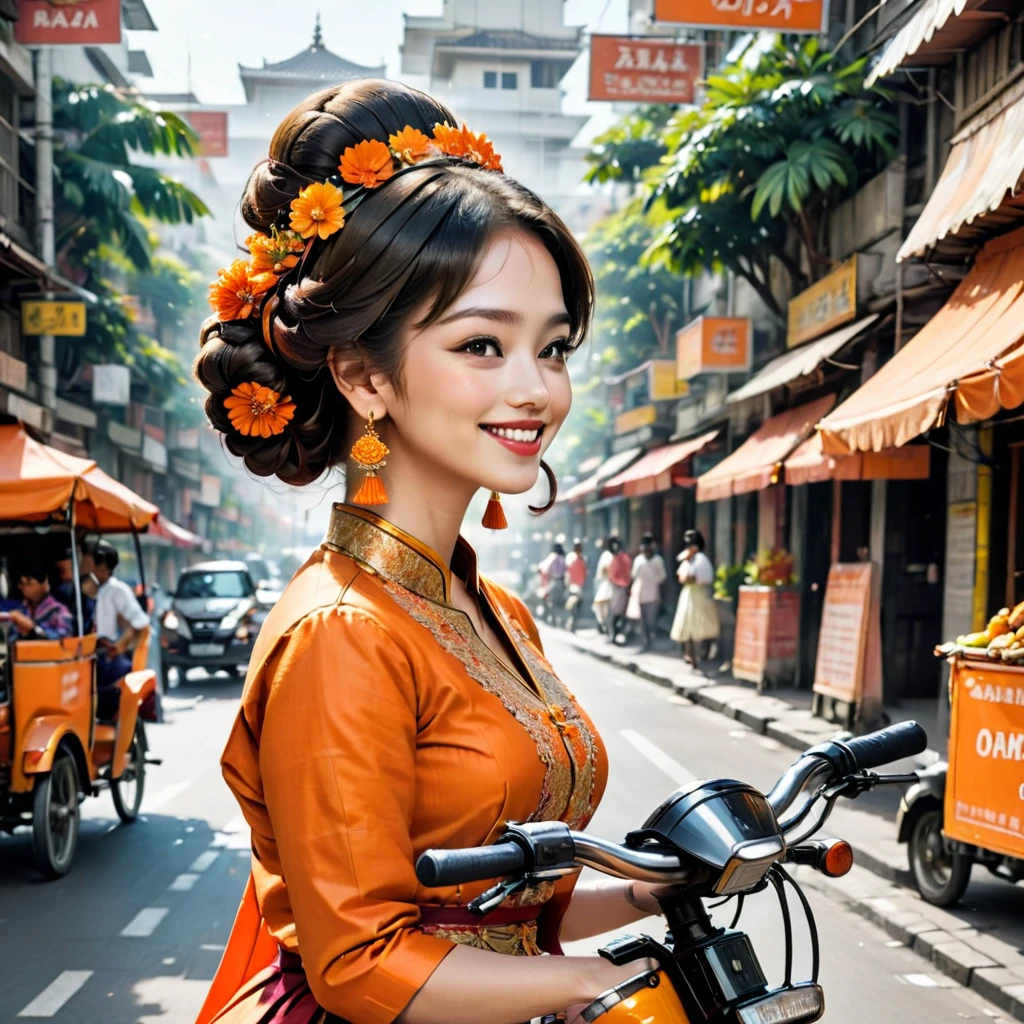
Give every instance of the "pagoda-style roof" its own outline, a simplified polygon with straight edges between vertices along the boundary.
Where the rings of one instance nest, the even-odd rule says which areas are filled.
[[[253,89],[255,85],[306,86],[312,89],[323,88],[354,78],[381,78],[385,76],[386,65],[364,66],[348,60],[332,52],[324,45],[318,16],[312,44],[306,49],[292,57],[276,63],[268,63],[265,59],[262,67],[238,66],[248,102],[253,100]]]
[[[579,48],[579,36],[539,36],[515,30],[480,30],[468,35],[439,40],[436,45],[440,47],[478,49],[495,49],[519,51],[551,50],[576,53]]]

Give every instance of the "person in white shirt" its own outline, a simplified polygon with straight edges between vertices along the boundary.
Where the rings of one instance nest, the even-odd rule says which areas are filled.
[[[97,718],[110,719],[116,711],[118,698],[117,684],[131,669],[131,662],[126,653],[139,631],[149,626],[149,619],[129,585],[113,575],[119,561],[118,553],[112,545],[101,542],[96,548],[94,573],[100,584],[96,599],[94,621],[98,639],[97,677],[98,697]]]
[[[719,635],[719,625],[718,614],[710,591],[715,577],[712,563],[704,552],[705,542],[701,532],[690,529],[683,535],[684,549],[678,557],[677,579],[682,585],[677,607],[670,634],[671,638],[682,645],[684,658],[696,668],[699,663],[699,647],[703,648],[706,642],[717,639]]]
[[[641,549],[632,566],[632,582],[626,615],[628,619],[639,622],[642,636],[641,652],[648,650],[655,637],[656,625],[661,603],[661,586],[668,577],[662,556],[657,551],[653,534],[645,533],[641,540]]]

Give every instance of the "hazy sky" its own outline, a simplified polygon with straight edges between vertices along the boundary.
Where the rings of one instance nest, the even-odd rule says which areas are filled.
[[[434,15],[441,13],[442,0],[222,0],[146,0],[159,32],[129,33],[132,47],[146,49],[156,77],[143,83],[148,92],[183,91],[188,83],[190,62],[192,88],[203,103],[244,102],[244,96],[238,77],[237,65],[260,66],[265,58],[272,63],[292,56],[311,42],[316,12],[321,11],[325,44],[343,57],[364,64],[387,63],[390,76],[398,76],[399,46],[402,38],[403,14]],[[627,0],[564,0],[566,24],[580,24],[606,31],[625,31]]]

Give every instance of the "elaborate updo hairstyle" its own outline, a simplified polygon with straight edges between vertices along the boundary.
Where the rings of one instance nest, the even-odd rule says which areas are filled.
[[[430,135],[436,124],[459,125],[452,113],[427,94],[388,80],[358,80],[311,95],[285,118],[272,139],[269,159],[254,169],[241,202],[241,214],[254,231],[288,230],[290,205],[304,187],[330,180],[345,192],[345,226],[324,240],[314,235],[300,254],[298,265],[282,272],[275,285],[246,309],[249,319],[207,320],[202,329],[194,373],[210,394],[204,407],[213,425],[224,434],[226,445],[254,473],[301,486],[344,460],[350,408],[338,391],[326,362],[331,351],[361,355],[371,372],[384,373],[397,387],[401,361],[399,332],[412,311],[429,302],[427,316],[414,326],[423,327],[437,320],[470,283],[492,237],[501,230],[528,230],[548,249],[558,268],[574,343],[580,343],[590,323],[594,285],[586,258],[568,228],[539,197],[512,179],[464,159],[442,158],[399,170],[376,188],[359,190],[358,202],[348,202],[355,190],[337,177],[342,153],[364,140],[387,141],[408,126]],[[270,436],[243,433],[233,427],[225,402],[235,388],[249,384],[266,387],[294,403],[294,412],[284,429]]]

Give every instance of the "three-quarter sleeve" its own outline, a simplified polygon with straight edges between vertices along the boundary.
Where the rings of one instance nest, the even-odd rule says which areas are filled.
[[[368,613],[344,605],[318,611],[297,624],[265,666],[267,688],[259,739],[259,769],[275,847],[267,852],[278,859],[295,922],[297,943],[312,993],[324,1009],[354,1024],[387,1024],[397,1017],[451,949],[452,942],[421,934],[414,926],[419,919],[410,828],[416,784],[417,698],[411,667],[399,646]],[[262,838],[254,831],[254,854],[260,859]]]

